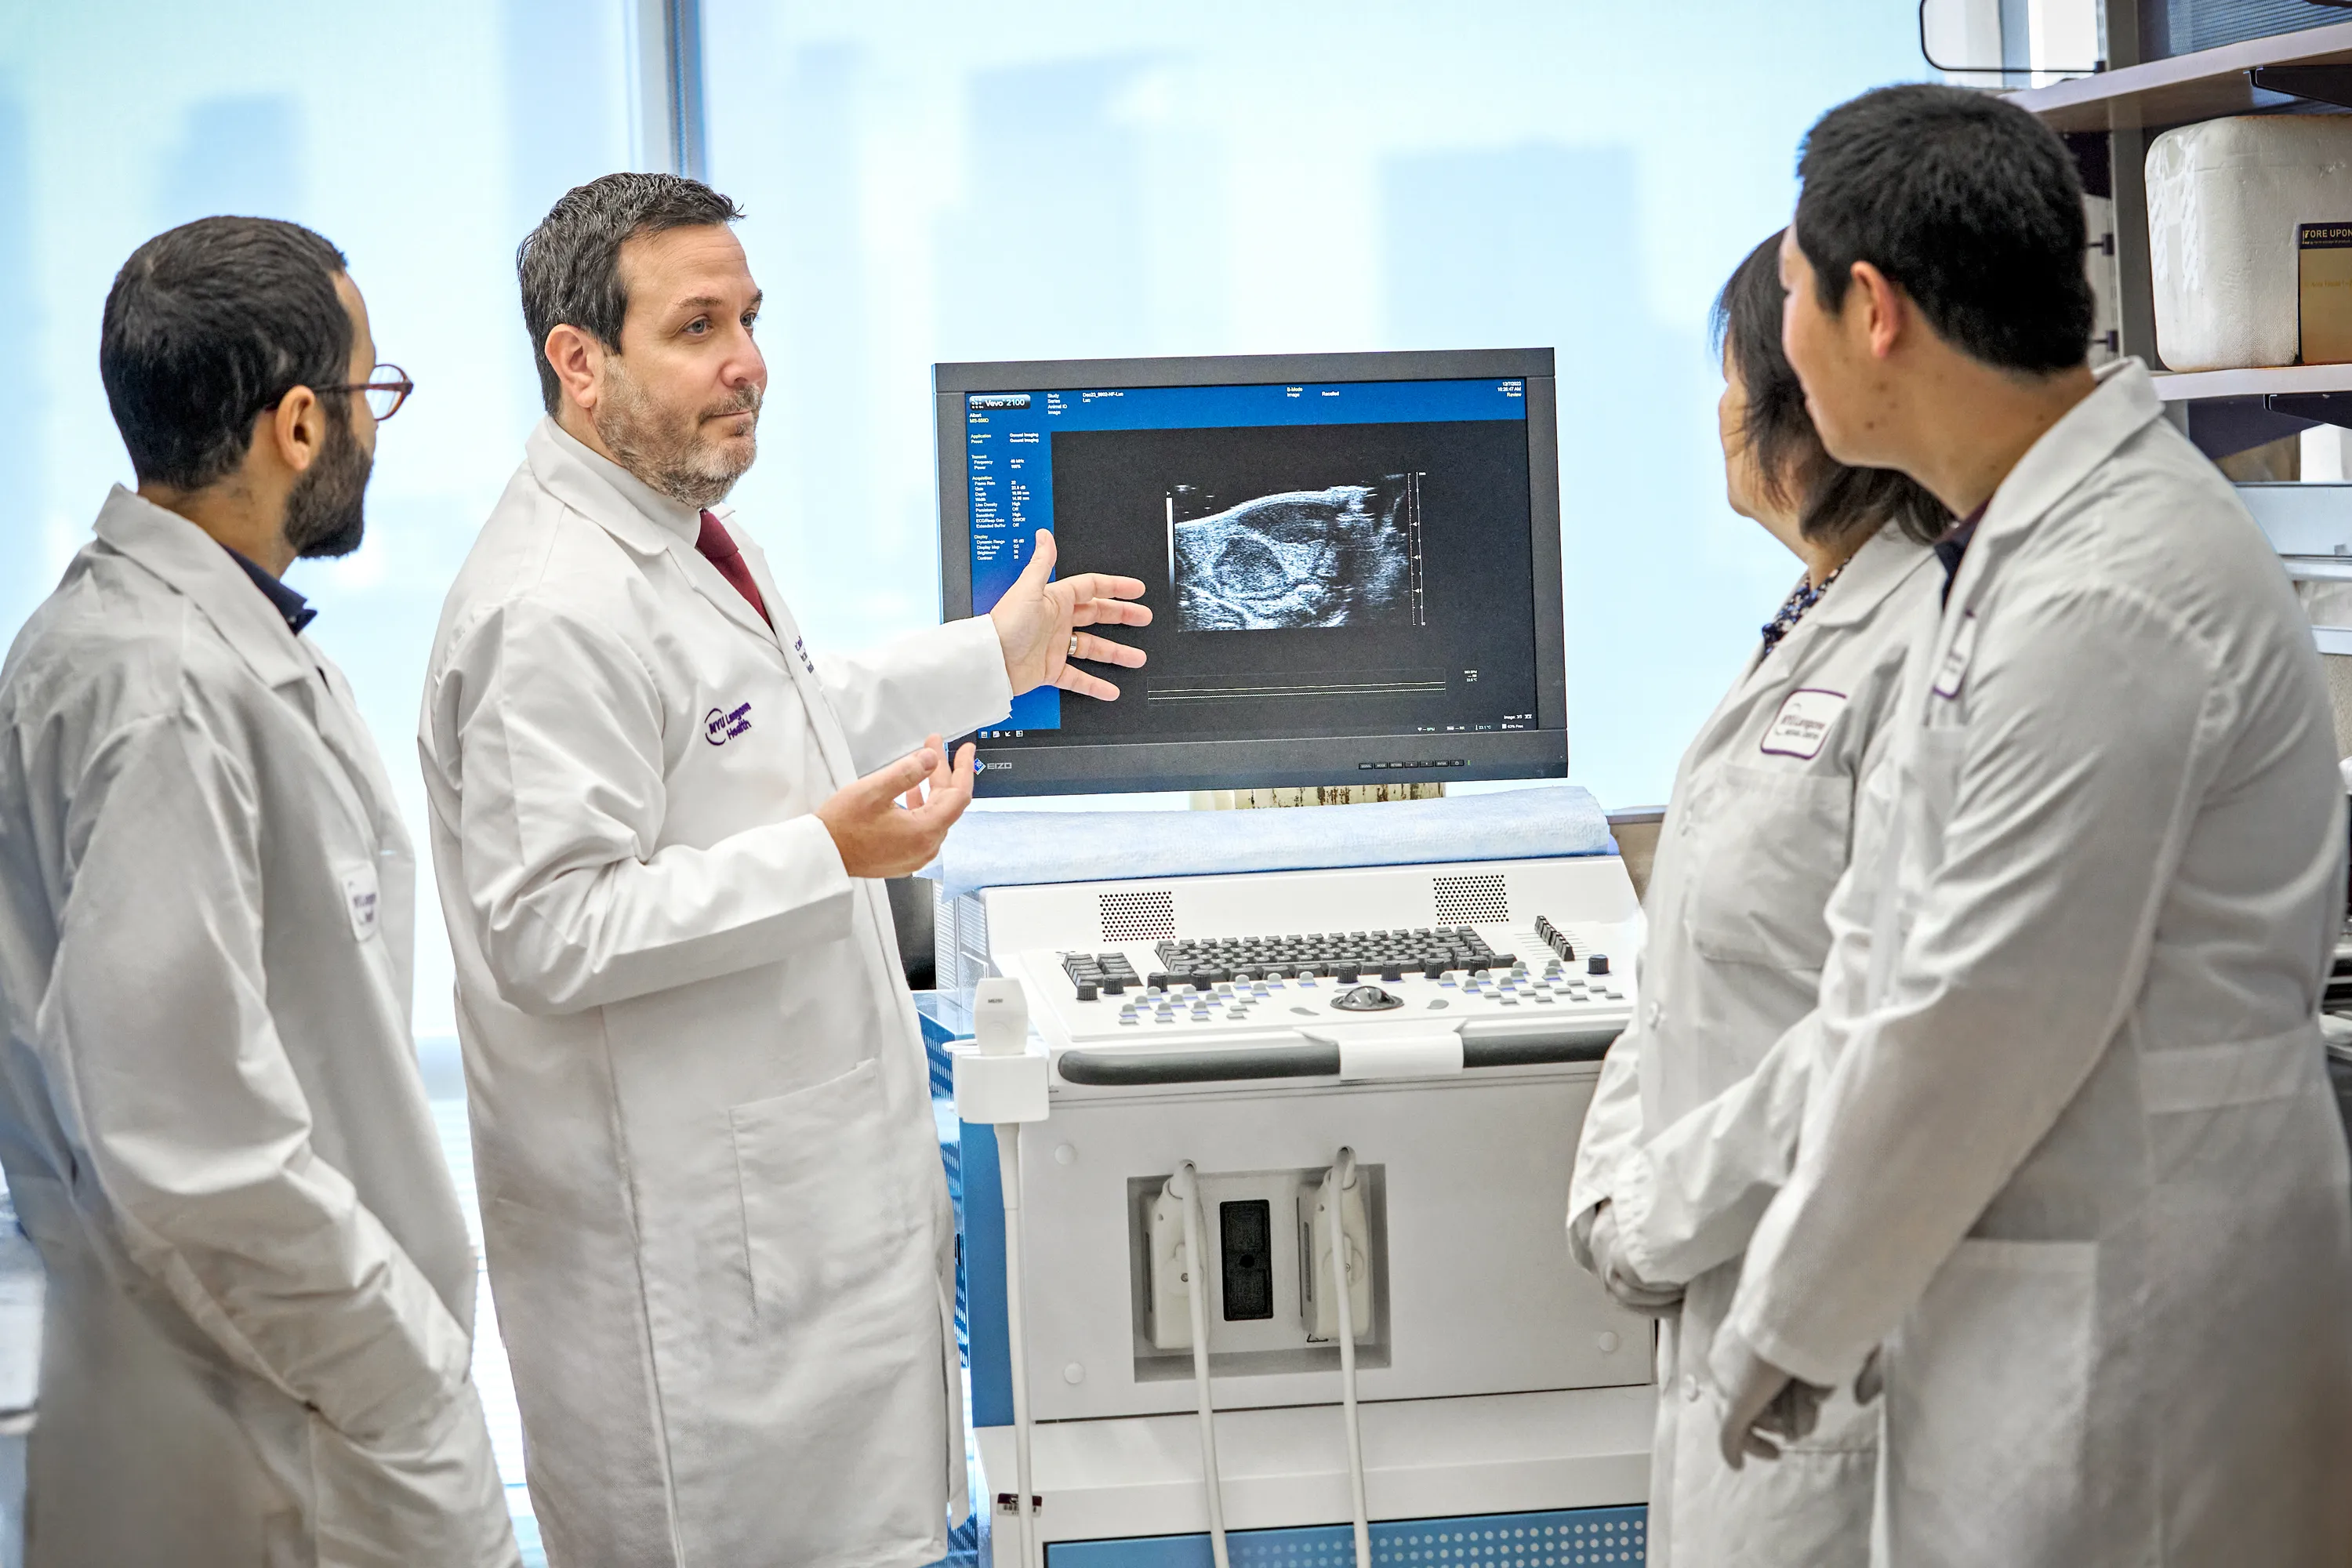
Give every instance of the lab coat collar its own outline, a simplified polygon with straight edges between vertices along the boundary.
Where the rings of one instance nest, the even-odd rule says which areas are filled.
[[[1790,630],[1769,657],[1759,642],[1750,652],[1734,695],[1744,694],[1759,680],[1769,681],[1795,665],[1805,644],[1812,637],[1864,620],[1931,556],[1927,549],[1906,539],[1893,522],[1885,524],[1852,556],[1824,595]]]
[[[640,556],[672,555],[695,588],[728,617],[765,642],[778,643],[776,631],[699,552],[700,510],[658,493],[625,469],[597,454],[560,427],[551,417],[543,417],[526,442],[526,465],[550,493]],[[734,515],[732,508],[718,504],[707,509],[725,525]],[[773,588],[762,585],[773,609]]]
[[[1904,537],[1898,525],[1889,522],[1866,541],[1847,562],[1820,603],[1793,627],[1790,636],[1810,623],[1818,627],[1842,626],[1865,618],[1929,557],[1927,547]]]
[[[110,490],[93,528],[99,541],[134,562],[191,601],[264,683],[273,688],[308,685],[317,667],[272,603],[257,590],[235,560],[212,537],[187,519],[159,506],[118,484]]]
[[[526,442],[526,460],[541,484],[640,554],[661,554],[674,537],[693,549],[700,534],[699,510],[658,492],[626,469],[587,447],[549,417],[543,417]]]
[[[1947,613],[1963,612],[1992,558],[2002,553],[2009,539],[2033,525],[2126,442],[2161,416],[2161,405],[2145,364],[2137,358],[2123,358],[2095,369],[2095,389],[2061,418],[2021,458],[1994,492],[1947,595]]]

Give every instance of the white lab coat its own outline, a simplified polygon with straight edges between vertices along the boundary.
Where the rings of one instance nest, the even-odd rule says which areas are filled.
[[[543,421],[449,595],[431,659],[420,735],[436,870],[453,943],[490,1276],[525,1427],[529,1480],[551,1562],[557,1568],[922,1563],[942,1555],[948,1509],[964,1507],[961,1391],[952,1326],[954,1239],[920,1040],[880,882],[852,880],[814,809],[839,787],[921,743],[1001,720],[1011,696],[993,626],[984,616],[914,635],[869,658],[808,656],[759,549],[734,529],[775,629],[694,548],[697,517]]]
[[[2352,1195],[2315,1016],[2343,904],[2345,812],[2322,677],[2292,589],[2227,483],[2163,418],[2145,369],[2122,361],[2027,454],[1997,491],[1939,615],[1925,620],[1894,721],[1887,841],[1841,888],[1871,881],[1864,1012],[1816,1068],[1793,1171],[1758,1224],[1729,1321],[1765,1358],[1811,1382],[1843,1385],[1881,1344],[1885,1402],[1875,1563],[1914,1565],[2343,1564],[2352,1542]]]
[[[1683,1310],[1662,1323],[1648,1542],[1653,1564],[1818,1568],[1866,1563],[1875,1456],[1876,1412],[1833,1400],[1816,1432],[1777,1463],[1730,1470],[1717,1447],[1723,1399],[1707,1370],[1707,1349],[1738,1279],[1738,1239],[1690,1264],[1685,1257],[1727,1226],[1723,1218],[1656,1198],[1655,1167],[1639,1152],[1660,1131],[1746,1079],[1780,1036],[1811,1014],[1831,937],[1823,910],[1847,862],[1860,783],[1880,756],[1915,619],[1932,604],[1944,575],[1933,553],[1890,525],[1863,545],[1828,591],[1769,656],[1755,656],[1682,758],[1644,900],[1648,935],[1639,961],[1641,1015],[1610,1050],[1578,1149],[1570,1221],[1611,1198],[1627,1261],[1646,1278],[1688,1283]],[[1730,1222],[1741,1237],[1756,1211]]]
[[[194,524],[116,488],[63,582],[18,636],[0,679],[0,981],[8,1043],[0,1068],[0,1164],[49,1276],[39,1414],[28,1449],[27,1562],[38,1568],[504,1565],[519,1562],[469,1367],[475,1261],[416,1070],[409,1018],[414,862],[383,771],[340,674]]]

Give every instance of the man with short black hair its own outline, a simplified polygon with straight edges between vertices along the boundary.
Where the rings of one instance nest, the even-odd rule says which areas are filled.
[[[356,549],[377,426],[409,389],[396,368],[377,365],[363,301],[333,246],[295,224],[208,217],[151,239],[124,264],[104,305],[100,370],[139,486],[113,490],[60,585],[16,637],[0,681],[0,1165],[49,1279],[39,1414],[28,1451],[26,1562],[42,1567],[516,1564],[519,1559],[469,1369],[475,1261],[417,1073],[409,1024],[414,860],[383,771],[341,676],[302,633],[313,612],[279,577],[294,559]]]
[[[2032,116],[1993,97],[1916,85],[1876,91],[1831,111],[1807,137],[1797,214],[1783,250],[1785,343],[1826,447],[1842,462],[1903,469],[1966,521],[1942,546],[1949,583],[1911,658],[1890,762],[1866,793],[1854,860],[1830,909],[1840,941],[1822,986],[1832,1046],[1819,1059],[1792,1171],[1754,1231],[1739,1290],[1713,1356],[1731,1462],[1804,1424],[1805,1392],[1858,1377],[1885,1397],[1875,1562],[2095,1568],[2156,1563],[2342,1564],[2352,1543],[2352,1198],[2316,1019],[2342,911],[2346,816],[2328,707],[2306,624],[2268,545],[2220,474],[2168,422],[2137,360],[2091,371],[2080,186],[2063,144]]]
[[[562,197],[518,256],[525,315],[550,411],[449,595],[431,661],[420,738],[441,892],[453,943],[491,1279],[515,1372],[533,1502],[557,1568],[786,1563],[857,1568],[936,1562],[966,1473],[952,1311],[955,1247],[921,1044],[880,882],[924,866],[971,795],[971,748],[951,762],[940,740],[1000,721],[1013,694],[1043,683],[1108,699],[1117,689],[1073,661],[1138,667],[1144,656],[1078,627],[1148,622],[1139,581],[1083,574],[1051,583],[1051,536],[992,614],[918,633],[866,656],[806,649],[761,555],[721,501],[752,460],[767,370],[752,335],[761,300],[723,195],[677,175],[604,176]],[[857,519],[825,519],[841,550],[856,551]]]

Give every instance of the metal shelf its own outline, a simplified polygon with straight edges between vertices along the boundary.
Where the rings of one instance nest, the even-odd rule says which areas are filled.
[[[2295,101],[2295,92],[2259,89],[2246,73],[2262,68],[2352,67],[2352,21],[2252,40],[2013,93],[2011,100],[2040,116],[2056,131],[2077,132],[2161,127],[2281,106]]]
[[[2184,402],[2203,399],[2352,392],[2352,363],[2159,373],[2151,377],[2159,399],[2168,402]]]
[[[2323,424],[2352,427],[2352,364],[2323,364],[2158,374],[2151,377],[2160,401],[2186,405],[2186,431],[2199,448],[2216,459]]]

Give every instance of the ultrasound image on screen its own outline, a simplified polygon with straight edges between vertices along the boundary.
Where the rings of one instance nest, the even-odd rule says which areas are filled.
[[[1168,494],[1170,580],[1179,629],[1192,632],[1423,625],[1420,561],[1420,473],[1382,475],[1373,481],[1259,495],[1229,505],[1209,488],[1179,483]]]
[[[1287,735],[1440,733],[1523,725],[1536,709],[1528,450],[1524,423],[1500,420],[1055,431],[1050,445],[1052,517],[1065,559],[1146,581],[1153,623],[1119,630],[1150,662],[1125,681],[1119,701],[1064,703],[1053,743],[1244,739],[1278,726]]]

